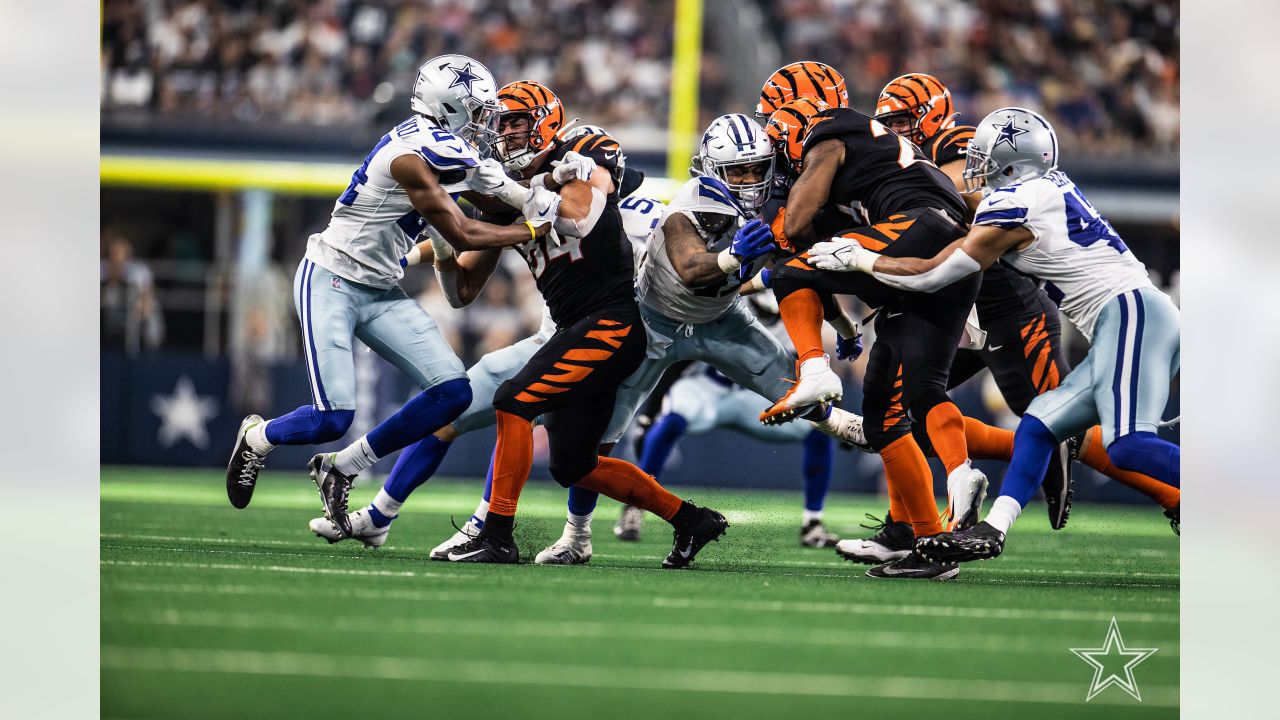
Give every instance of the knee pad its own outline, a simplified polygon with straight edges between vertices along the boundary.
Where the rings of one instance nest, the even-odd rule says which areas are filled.
[[[882,430],[882,422],[867,423],[864,427],[865,433],[868,443],[872,449],[878,452],[893,442],[908,434],[911,430],[912,424],[904,420]]]
[[[455,418],[466,410],[472,402],[473,394],[469,380],[464,377],[440,383],[427,390],[434,393],[443,410],[453,414]]]
[[[343,410],[321,411],[312,409],[315,431],[315,444],[322,444],[338,440],[346,434],[354,420],[355,414],[354,410]]]
[[[923,423],[931,410],[939,404],[952,402],[943,388],[928,388],[917,394],[913,395],[908,401],[908,405],[912,417],[919,422]]]
[[[593,456],[590,460],[557,460],[553,458],[549,466],[550,473],[555,481],[563,487],[568,488],[574,486],[593,471],[599,463],[598,458]]]
[[[502,383],[495,392],[492,403],[495,410],[506,412],[521,417],[525,417],[523,404],[514,398],[520,392],[520,388],[509,380]]]

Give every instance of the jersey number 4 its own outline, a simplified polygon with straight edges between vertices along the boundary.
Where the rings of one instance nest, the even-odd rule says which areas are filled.
[[[547,235],[527,242],[519,246],[521,253],[525,258],[535,279],[540,279],[549,264],[557,259],[567,255],[572,263],[582,259],[581,238],[569,236],[559,236],[554,229]]]

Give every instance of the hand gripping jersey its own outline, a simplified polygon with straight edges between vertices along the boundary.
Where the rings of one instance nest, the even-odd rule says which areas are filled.
[[[1107,302],[1122,293],[1141,288],[1153,288],[1145,267],[1130,251],[1109,223],[1099,214],[1065,173],[1054,170],[1043,177],[994,190],[983,200],[976,213],[974,224],[1011,229],[1025,226],[1035,237],[1027,249],[1005,253],[1001,260],[1019,271],[1042,281],[1049,297],[1059,304],[1062,311],[1090,341],[1099,313]]]
[[[420,115],[404,121],[382,137],[352,176],[350,184],[336,201],[328,227],[310,238],[306,257],[334,274],[364,285],[386,288],[396,285],[404,273],[398,261],[411,249],[426,222],[414,209],[406,192],[390,174],[391,161],[402,155],[413,154],[423,158],[436,173],[444,190],[455,193],[468,189],[465,181],[480,161],[475,150],[467,143]]]
[[[884,222],[891,215],[915,208],[928,207],[942,210],[958,222],[964,220],[966,205],[951,181],[915,145],[866,115],[848,108],[833,108],[818,115],[805,141],[804,154],[825,140],[838,139],[845,144],[845,160],[834,178],[828,200],[829,204],[847,206],[856,202],[862,205],[872,224]]]
[[[692,289],[681,280],[668,255],[663,226],[660,222],[650,237],[645,262],[638,279],[638,293],[642,304],[671,319],[691,323],[702,323],[717,319],[738,301],[738,289],[741,284],[738,273],[729,274],[716,284]],[[711,178],[703,176],[691,179],[678,191],[667,208],[667,214],[680,213],[687,217],[705,243],[708,252],[719,252],[729,246],[744,217],[738,205],[722,184]]]
[[[547,156],[543,170],[550,171],[552,162],[559,160],[571,150],[592,158],[599,169],[609,173],[614,177],[615,191],[608,196],[605,208],[592,230],[583,238],[547,235],[516,246],[528,265],[557,325],[564,328],[593,312],[634,302],[634,261],[631,243],[626,237],[618,204],[618,188],[624,171],[618,163],[622,155],[619,144],[609,136],[594,134],[559,143]]]

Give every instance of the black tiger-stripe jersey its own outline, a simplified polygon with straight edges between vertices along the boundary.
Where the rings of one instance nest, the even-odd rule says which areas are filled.
[[[929,207],[941,210],[958,222],[964,221],[966,205],[950,179],[943,173],[915,146],[863,113],[847,108],[832,108],[817,115],[805,141],[804,154],[823,141],[838,138],[846,147],[845,158],[833,181],[828,202],[837,205],[861,204],[873,224],[885,221],[892,215],[916,208]]]
[[[528,265],[558,327],[565,327],[596,311],[635,303],[634,286],[634,263],[631,244],[625,234],[618,204],[621,184],[625,170],[625,161],[619,143],[606,135],[587,135],[558,145],[548,154],[543,168],[547,171],[570,150],[589,157],[597,163],[597,169],[609,172],[614,177],[615,191],[607,196],[604,210],[591,231],[583,238],[559,237],[559,244],[549,235],[515,246]]]
[[[936,165],[940,167],[956,160],[965,161],[967,153],[967,145],[974,135],[976,128],[972,126],[955,126],[939,132],[927,140],[921,148],[922,152]]]

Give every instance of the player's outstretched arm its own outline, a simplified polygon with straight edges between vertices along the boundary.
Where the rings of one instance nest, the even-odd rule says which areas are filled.
[[[498,248],[516,245],[544,235],[551,229],[549,223],[534,224],[537,221],[511,226],[499,226],[467,218],[449,195],[440,185],[435,175],[422,159],[414,155],[401,155],[393,160],[390,167],[392,177],[405,189],[413,206],[442,236],[455,250],[472,250]]]
[[[1007,229],[984,225],[975,226],[966,237],[956,241],[931,259],[882,257],[872,253],[873,257],[863,256],[853,261],[858,269],[872,274],[877,280],[904,290],[923,292],[933,292],[989,267],[1005,253],[1028,244],[1035,236],[1025,227]]]
[[[836,173],[844,160],[845,146],[838,138],[820,142],[805,154],[803,171],[789,192],[783,224],[784,237],[791,248],[798,250],[817,240],[813,230],[813,222],[819,211],[826,204]]]

